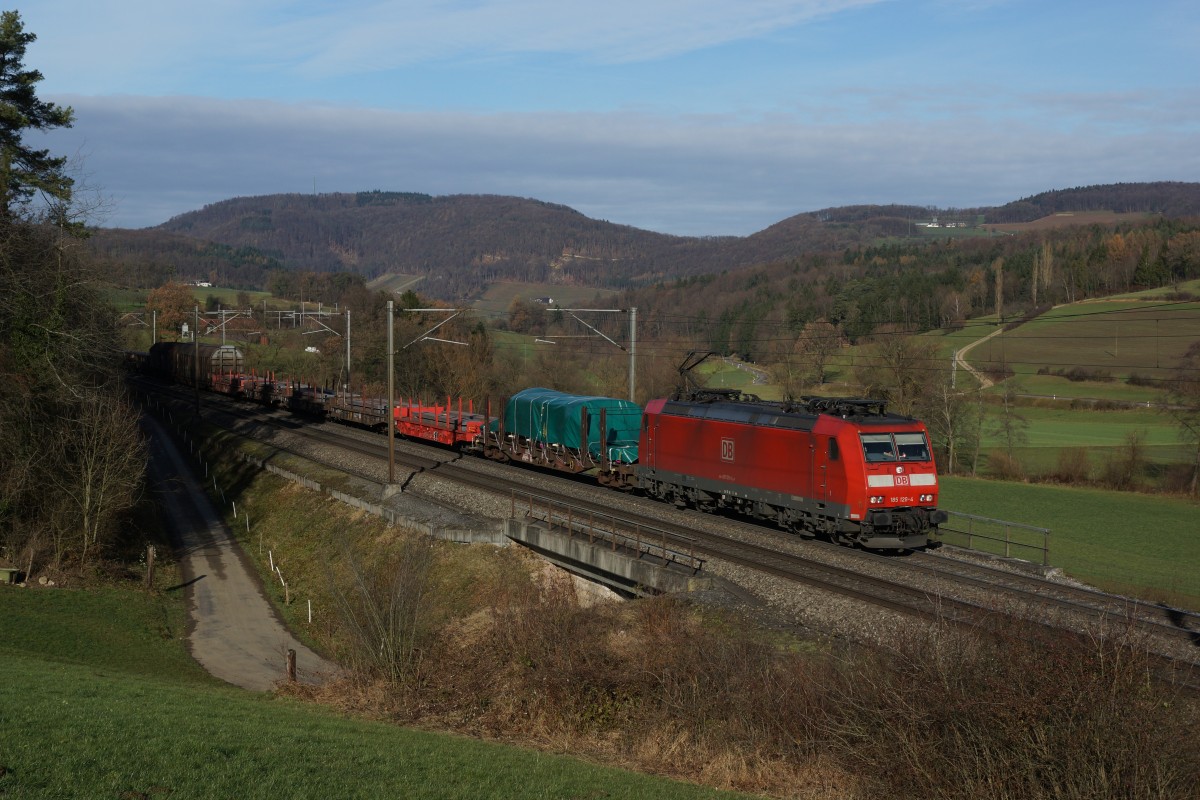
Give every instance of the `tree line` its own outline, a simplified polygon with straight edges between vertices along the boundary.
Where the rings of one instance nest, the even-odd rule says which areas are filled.
[[[29,571],[40,566],[87,565],[116,539],[123,515],[134,505],[141,491],[146,452],[122,388],[114,311],[103,299],[95,276],[82,252],[77,206],[72,205],[73,181],[66,171],[67,160],[27,145],[24,134],[72,125],[72,109],[39,100],[35,91],[42,74],[24,67],[25,48],[37,38],[26,31],[17,11],[0,12],[0,148],[3,196],[0,200],[0,557]]]
[[[773,340],[785,335],[795,338],[807,323],[820,320],[834,324],[851,343],[872,335],[882,326],[895,325],[915,333],[958,325],[970,319],[991,314],[1013,320],[1035,308],[1149,287],[1177,285],[1200,276],[1200,218],[1172,219],[1163,217],[1139,223],[1077,226],[997,238],[944,239],[924,242],[896,240],[701,276],[686,277],[622,293],[619,304],[644,309],[647,317],[676,321],[701,333],[706,348],[725,353],[736,352],[753,360],[765,357]]]

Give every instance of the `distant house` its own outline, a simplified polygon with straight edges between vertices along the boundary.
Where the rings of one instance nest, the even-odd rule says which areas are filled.
[[[948,221],[940,222],[936,217],[932,221],[915,223],[917,227],[932,228],[964,228],[969,226],[965,221]]]
[[[214,285],[210,282],[206,281],[196,281],[193,285],[197,287],[210,288]]]
[[[549,305],[554,302],[552,297],[538,297],[534,298],[534,302],[545,305]]]

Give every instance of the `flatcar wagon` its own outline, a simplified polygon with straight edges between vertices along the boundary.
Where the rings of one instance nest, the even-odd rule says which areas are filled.
[[[487,417],[474,411],[473,404],[467,402],[465,410],[463,401],[459,399],[456,409],[448,397],[445,404],[408,401],[397,403],[393,411],[396,434],[403,436],[436,442],[445,446],[461,448],[476,448],[482,440],[487,423]]]
[[[300,383],[295,383],[290,386],[287,393],[287,406],[292,412],[306,415],[318,419],[326,419],[329,408],[335,397],[334,393],[323,388]]]
[[[371,397],[347,390],[336,393],[327,405],[327,414],[330,419],[380,432],[386,431],[388,422],[387,403],[385,399]]]
[[[242,375],[239,383],[240,397],[271,407],[278,406],[287,400],[291,387],[289,381],[276,379],[272,374],[260,375],[253,372],[248,375]]]

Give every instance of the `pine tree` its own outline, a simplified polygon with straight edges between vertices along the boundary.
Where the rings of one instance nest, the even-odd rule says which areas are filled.
[[[39,71],[26,69],[24,63],[26,47],[36,39],[36,35],[25,31],[18,11],[5,11],[0,14],[0,194],[0,214],[10,215],[14,207],[25,203],[37,192],[64,203],[70,199],[73,180],[65,174],[66,157],[52,157],[48,150],[32,149],[22,139],[27,130],[45,131],[72,125],[74,111],[70,108],[39,100],[35,85],[44,78]]]

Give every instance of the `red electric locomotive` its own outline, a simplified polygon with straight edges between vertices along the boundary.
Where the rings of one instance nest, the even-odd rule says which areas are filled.
[[[704,510],[730,509],[803,535],[820,535],[839,542],[883,549],[922,548],[937,525],[946,520],[946,512],[936,509],[938,488],[935,466],[925,426],[919,420],[887,413],[881,400],[806,398],[796,402],[768,402],[745,398],[736,390],[698,390],[676,398],[650,401],[644,412],[636,478],[639,487],[652,497]]]

